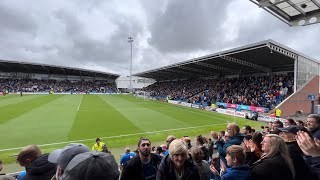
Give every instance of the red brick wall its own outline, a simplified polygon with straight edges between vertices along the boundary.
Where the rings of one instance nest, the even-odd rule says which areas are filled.
[[[282,112],[280,117],[286,118],[287,116],[294,115],[297,110],[301,110],[305,113],[311,113],[311,102],[312,101],[308,100],[308,95],[313,94],[316,96],[315,101],[315,105],[318,104],[319,92],[319,76],[315,76],[315,77],[299,91],[294,94],[280,105],[279,108]]]

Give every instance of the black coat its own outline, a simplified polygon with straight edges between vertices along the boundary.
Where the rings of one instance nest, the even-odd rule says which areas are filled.
[[[259,160],[253,165],[251,173],[252,180],[294,180],[293,176],[289,167],[279,153],[272,157],[269,157]]]
[[[50,163],[48,160],[48,154],[44,154],[32,162],[30,164],[26,169],[26,174],[23,178],[23,180],[51,180],[51,178],[55,175],[56,169],[56,164]]]
[[[168,154],[165,158],[163,158],[160,164],[157,174],[156,180],[176,180],[176,178],[174,170],[174,166]],[[200,176],[197,168],[191,161],[187,160],[186,160],[183,166],[183,171],[182,180],[200,180]]]
[[[292,159],[295,170],[295,180],[304,180],[308,179],[312,180],[311,172],[308,167],[303,158],[303,153],[301,149],[299,147],[296,141],[291,141],[293,142],[286,142],[286,145],[288,149],[291,159]]]
[[[142,163],[140,159],[139,154],[124,164],[123,171],[122,171],[120,180],[144,180],[144,172],[142,167]],[[157,156],[151,153],[150,155],[153,166],[156,170],[157,172],[160,162],[160,158]]]

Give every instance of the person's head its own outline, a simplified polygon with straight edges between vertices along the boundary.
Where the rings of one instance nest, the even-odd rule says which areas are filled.
[[[69,163],[65,170],[64,174],[63,174],[61,179],[66,180],[82,180],[101,179],[118,180],[120,172],[119,172],[117,163],[114,157],[114,156],[109,153],[107,153],[96,151],[91,151],[83,153],[82,153],[75,156]]]
[[[25,147],[19,152],[19,153],[16,160],[21,166],[28,167],[30,164],[32,162],[40,156],[42,155],[41,151],[39,147],[35,145],[30,145]]]
[[[254,134],[253,132],[252,139],[252,140],[255,145],[260,151],[262,150],[262,146],[261,143],[263,140],[263,134],[260,132],[255,132]]]
[[[163,151],[163,150],[161,146],[157,146],[156,148],[156,152],[157,154],[161,154]]]
[[[295,123],[299,126],[304,126],[304,122],[301,120],[296,120]]]
[[[310,114],[307,118],[307,123],[306,121],[307,127],[308,129],[312,131],[312,130],[317,129],[320,125],[320,115],[318,114]]]
[[[194,162],[197,163],[201,163],[204,156],[204,154],[202,150],[197,146],[193,146],[195,147],[191,147],[191,156]]]
[[[280,136],[282,137],[285,142],[295,141],[295,136],[296,136],[298,131],[303,131],[308,133],[308,131],[305,127],[301,126],[291,125],[289,126],[288,126],[284,128],[279,128],[280,132]]]
[[[130,148],[128,147],[125,148],[125,153],[128,154],[130,153]]]
[[[172,135],[169,135],[166,140],[167,146],[168,148],[170,144],[174,139],[175,141],[176,137]]]
[[[65,169],[70,161],[77,155],[85,152],[89,152],[90,150],[86,145],[77,143],[70,143],[62,149],[58,149],[51,152],[48,157],[48,161],[52,163],[57,164],[56,177],[56,178],[61,177],[64,172]]]
[[[274,131],[278,128],[283,128],[283,123],[281,121],[277,120],[278,121],[273,122],[272,127],[273,132]]]
[[[108,148],[106,144],[103,144],[102,147],[102,152],[109,153],[111,153]]]
[[[177,139],[172,141],[169,147],[169,155],[172,162],[173,163],[176,170],[180,169],[180,171],[183,167],[184,163],[188,157],[188,154],[186,144],[181,140]]]
[[[229,146],[226,151],[226,157],[227,165],[231,167],[233,167],[240,166],[244,164],[246,159],[246,154],[245,156],[244,150],[241,146],[237,145],[231,145],[233,146]]]
[[[96,138],[96,142],[99,146],[101,140],[99,139],[101,138]]]
[[[151,151],[151,141],[147,138],[142,138],[144,137],[140,138],[139,142],[138,143],[138,148],[140,157],[148,157],[150,155]]]
[[[195,137],[195,141],[197,145],[202,145],[206,142],[204,142],[204,137],[201,135],[199,135]]]
[[[296,125],[295,121],[293,119],[289,118],[285,120],[284,123],[284,127],[286,127],[292,125]]]
[[[222,131],[219,131],[219,136],[223,137],[225,135],[225,131],[224,130],[220,130]]]
[[[252,130],[251,126],[247,125],[245,125],[244,127],[243,125],[242,132],[243,134],[247,135],[251,134]]]
[[[190,145],[191,144],[191,140],[190,137],[186,137],[188,136],[182,138],[182,139],[186,144]]]
[[[227,126],[227,131],[225,132],[228,132],[229,137],[232,137],[238,134],[239,134],[240,130],[239,126],[237,124],[233,123],[229,123]]]
[[[265,155],[264,157],[272,157],[276,155],[276,154],[280,154],[283,159],[286,163],[290,169],[293,175],[293,177],[295,173],[291,158],[290,157],[287,147],[284,140],[279,136],[275,134],[269,134],[265,136],[262,142],[262,150],[264,151]]]

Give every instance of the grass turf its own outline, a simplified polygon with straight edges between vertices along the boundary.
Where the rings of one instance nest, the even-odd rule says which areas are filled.
[[[23,146],[34,144],[40,145],[43,152],[50,152],[55,149],[62,148],[67,144],[74,141],[83,143],[91,148],[95,141],[95,137],[99,137],[111,148],[116,148],[135,145],[140,137],[148,137],[151,141],[158,142],[165,141],[166,136],[173,135],[180,137],[186,135],[193,136],[202,134],[208,137],[211,130],[225,130],[228,122],[236,122],[240,127],[246,124],[259,128],[262,123],[224,115],[206,111],[168,104],[163,102],[148,100],[148,101],[128,95],[25,95],[21,97],[18,95],[9,95],[0,98],[0,158],[6,163],[11,163],[15,161],[15,156]]]

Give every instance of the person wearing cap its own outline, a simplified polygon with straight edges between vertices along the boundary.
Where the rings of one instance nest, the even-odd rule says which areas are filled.
[[[56,173],[52,178],[51,180],[61,179],[60,177],[62,176],[69,162],[77,155],[85,152],[89,152],[90,150],[88,147],[83,144],[74,143],[70,143],[72,144],[69,144],[62,149],[59,149],[55,150],[49,154],[48,161],[57,164],[57,168]]]
[[[151,153],[151,143],[149,139],[145,138],[140,138],[138,145],[139,154],[133,158],[131,159],[126,163],[124,165],[120,180],[144,180],[142,179],[155,180],[156,178],[156,174],[158,170],[158,166],[160,162],[160,160],[156,155]]]
[[[301,126],[300,126],[291,125],[284,128],[279,128],[281,138],[285,141],[287,147],[295,169],[296,174],[295,176],[295,180],[312,179],[311,174],[308,167],[303,158],[303,153],[301,149],[299,147],[295,137],[296,136],[298,131],[302,131],[307,132],[309,131],[305,128]]]
[[[107,153],[96,151],[90,151],[88,152],[82,153],[77,155],[70,161],[65,169],[63,174],[61,178],[63,180],[118,180],[120,172],[119,172],[117,163],[114,157],[114,156],[109,153]]]
[[[38,146],[34,145],[29,145],[22,149],[19,153],[16,160],[20,165],[25,167],[27,173],[26,174],[23,178],[23,180],[50,180],[55,173],[56,171],[56,164],[49,162],[48,159],[49,154],[42,154],[41,151]]]
[[[96,143],[93,145],[92,150],[101,151],[103,150],[103,145],[106,143],[101,142],[100,138],[96,138]]]
[[[103,144],[102,147],[102,151],[100,152],[110,153],[111,155],[111,152],[108,148],[106,144]]]

